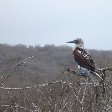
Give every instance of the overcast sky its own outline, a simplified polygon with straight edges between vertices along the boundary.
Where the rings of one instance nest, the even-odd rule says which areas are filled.
[[[93,49],[112,49],[112,0],[0,0],[0,43],[15,44],[20,44],[20,43],[28,45],[39,45],[37,44],[43,45],[47,44],[64,45],[69,45],[64,42],[68,41],[73,40],[78,37],[80,37],[84,39],[86,48]],[[68,44],[71,46],[73,45]]]

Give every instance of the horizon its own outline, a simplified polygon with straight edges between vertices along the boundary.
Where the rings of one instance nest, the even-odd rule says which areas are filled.
[[[1,45],[12,46],[10,47],[20,46],[24,46],[28,48],[31,47],[36,48],[34,47],[38,47],[43,48],[47,46],[52,47],[64,47],[62,48],[66,47],[70,48],[74,50],[75,46],[66,45],[66,44],[61,45],[60,43],[60,45],[50,44],[41,45],[37,44],[38,45],[33,45],[21,44],[22,43],[16,44],[10,44],[4,43],[0,43]],[[98,49],[90,48],[86,48],[84,49],[90,50],[103,51],[112,51],[112,49]]]

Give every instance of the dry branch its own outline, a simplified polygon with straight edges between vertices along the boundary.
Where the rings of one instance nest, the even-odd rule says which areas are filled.
[[[108,66],[110,67],[106,67],[99,69],[97,69],[98,71],[102,76],[101,77],[103,80],[104,82],[106,75],[107,70],[108,71],[112,71],[112,66]],[[81,75],[79,74],[74,70],[69,68],[68,67],[65,71],[64,69],[64,73],[67,72],[77,75]],[[100,82],[102,82],[101,80]]]
[[[19,68],[17,67],[23,66],[26,62],[28,60],[34,57],[32,56],[27,58],[26,58],[19,62],[15,68],[13,70],[11,74],[9,74],[4,78],[0,81],[0,83],[3,83],[4,82],[13,75],[14,75],[14,72]]]

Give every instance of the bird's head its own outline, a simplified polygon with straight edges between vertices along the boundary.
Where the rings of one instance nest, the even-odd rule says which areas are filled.
[[[79,38],[75,39],[76,40],[65,42],[68,43],[72,43],[76,44],[76,47],[80,47],[83,48],[84,47],[84,43],[82,39],[80,38]]]

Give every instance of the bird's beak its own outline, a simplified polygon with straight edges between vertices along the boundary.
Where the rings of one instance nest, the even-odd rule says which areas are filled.
[[[65,42],[68,43],[75,43],[75,41],[67,41],[69,42]]]

